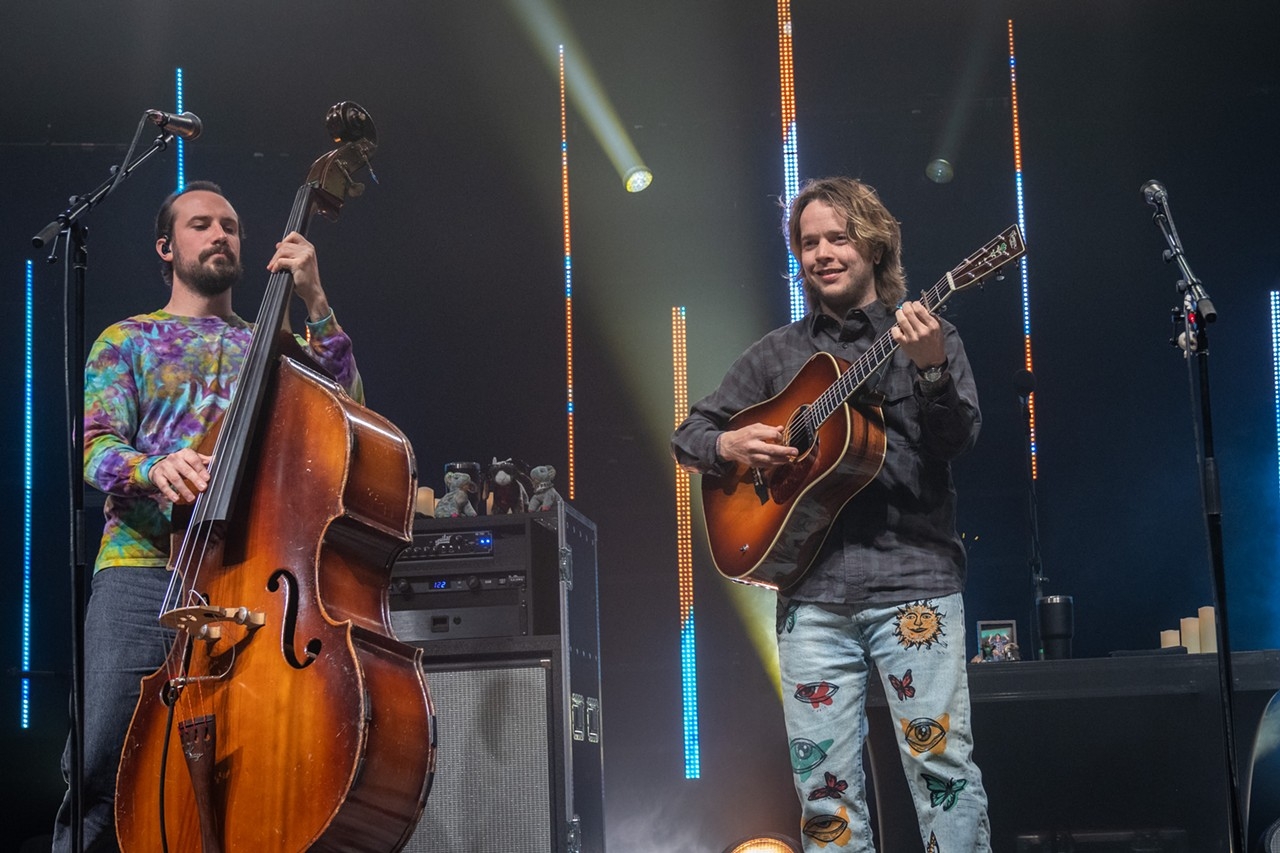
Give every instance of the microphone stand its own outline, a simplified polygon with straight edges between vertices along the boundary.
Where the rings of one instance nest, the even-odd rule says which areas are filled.
[[[83,327],[85,283],[88,266],[87,229],[80,220],[103,200],[139,165],[158,152],[167,148],[174,138],[172,131],[164,130],[149,149],[129,163],[134,145],[127,151],[124,165],[112,168],[112,177],[87,195],[73,196],[68,207],[31,238],[33,248],[41,249],[52,241],[46,263],[57,263],[57,241],[60,235],[66,234],[67,250],[63,273],[64,307],[64,344],[65,410],[68,423],[69,555],[71,570],[71,734],[69,740],[69,783],[72,850],[83,850],[84,642],[84,613],[87,600],[85,579],[87,560],[84,546],[83,441],[84,353]],[[135,144],[147,119],[145,115],[135,134]]]
[[[1030,370],[1022,369],[1015,374],[1014,381],[1018,392],[1019,406],[1025,437],[1026,459],[1025,472],[1027,477],[1028,517],[1030,540],[1030,553],[1028,559],[1033,595],[1029,625],[1032,630],[1029,647],[1031,654],[1036,657],[1041,645],[1041,639],[1038,610],[1038,602],[1043,596],[1044,584],[1050,580],[1043,574],[1038,523],[1038,502],[1035,479],[1033,438],[1030,405],[1030,396],[1034,392],[1035,376]]]
[[[1184,350],[1184,358],[1194,354],[1197,362],[1202,451],[1199,457],[1203,508],[1207,529],[1216,616],[1220,689],[1228,780],[1228,798],[1231,851],[1246,853],[1245,830],[1247,819],[1242,809],[1239,766],[1234,729],[1233,690],[1234,679],[1230,644],[1218,467],[1214,451],[1208,365],[1209,346],[1207,325],[1217,320],[1217,312],[1205,289],[1188,264],[1169,209],[1166,189],[1156,181],[1149,181],[1140,191],[1156,211],[1152,218],[1164,236],[1169,248],[1161,254],[1165,263],[1176,261],[1181,275],[1177,285],[1182,304],[1173,309],[1174,318],[1182,320],[1186,331],[1172,342]]]

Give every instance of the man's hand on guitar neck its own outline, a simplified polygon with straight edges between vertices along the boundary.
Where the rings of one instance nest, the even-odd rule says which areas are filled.
[[[896,310],[896,326],[890,330],[894,340],[917,367],[923,369],[944,363],[946,357],[944,336],[937,318],[921,302],[905,302]]]
[[[735,430],[731,430],[720,433],[716,441],[716,454],[722,459],[755,468],[769,469],[794,461],[799,454],[796,448],[783,444],[784,432],[782,427],[757,423]]]

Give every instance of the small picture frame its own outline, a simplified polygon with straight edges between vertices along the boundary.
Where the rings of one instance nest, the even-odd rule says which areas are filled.
[[[977,621],[978,654],[976,658],[982,662],[994,662],[1013,661],[1021,659],[1016,632],[1016,621],[1012,620]]]

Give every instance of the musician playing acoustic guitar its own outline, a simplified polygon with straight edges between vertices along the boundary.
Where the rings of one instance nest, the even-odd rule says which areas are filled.
[[[990,842],[987,801],[979,769],[973,761],[962,598],[966,567],[964,549],[955,529],[955,495],[949,462],[975,442],[981,421],[973,375],[956,329],[916,301],[906,301],[899,225],[870,186],[846,177],[808,181],[790,205],[786,228],[791,250],[800,263],[810,311],[803,319],[770,332],[741,354],[715,391],[695,404],[671,440],[678,463],[709,478],[753,468],[763,504],[769,494],[762,478],[793,464],[799,454],[783,423],[730,424],[736,413],[779,395],[816,352],[853,362],[887,332],[898,348],[865,384],[867,394],[852,403],[876,424],[883,417],[882,465],[836,516],[806,572],[779,591],[776,627],[786,725],[805,848],[873,852],[862,765],[866,694],[872,663],[883,682],[925,849],[931,853],[988,853]]]
[[[163,310],[135,316],[108,327],[91,348],[85,374],[85,481],[106,493],[105,526],[85,618],[83,850],[117,850],[113,810],[117,768],[142,678],[163,665],[173,634],[157,622],[169,581],[170,515],[174,500],[191,500],[209,484],[208,458],[194,449],[227,407],[251,340],[252,326],[232,312],[231,287],[242,279],[240,219],[217,185],[199,180],[166,198],[157,215],[155,247],[171,297]],[[267,269],[292,273],[294,291],[308,306],[309,354],[357,399],[364,398],[349,338],[337,323],[322,289],[313,245],[295,231],[279,243]],[[71,850],[70,791],[55,822],[53,851]],[[63,754],[63,775],[69,775],[69,757]]]

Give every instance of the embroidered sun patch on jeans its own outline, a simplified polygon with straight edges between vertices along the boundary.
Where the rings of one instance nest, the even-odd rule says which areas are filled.
[[[906,604],[899,608],[894,620],[894,636],[905,649],[929,649],[936,643],[941,643],[941,639],[944,635],[944,613],[930,601],[924,600]]]

